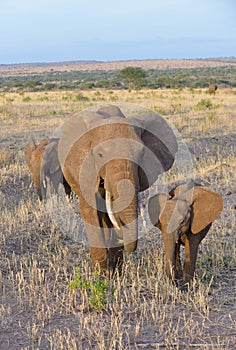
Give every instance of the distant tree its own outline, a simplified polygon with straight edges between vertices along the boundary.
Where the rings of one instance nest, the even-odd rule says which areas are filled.
[[[95,85],[96,88],[101,88],[108,89],[110,86],[110,82],[107,80],[100,80],[96,82]]]
[[[160,77],[156,79],[156,83],[157,87],[161,88],[165,87],[166,88],[171,88],[173,84],[173,79],[172,79],[167,76],[160,76]]]
[[[47,90],[52,90],[56,88],[56,84],[54,83],[47,83],[44,85],[44,89]]]
[[[37,91],[40,85],[41,87],[42,83],[42,82],[38,80],[30,79],[26,81],[24,85],[24,87],[28,90],[33,91]]]
[[[146,76],[146,72],[140,67],[126,67],[119,72],[118,77],[128,88],[133,89],[138,89],[146,85],[146,79],[145,81]]]

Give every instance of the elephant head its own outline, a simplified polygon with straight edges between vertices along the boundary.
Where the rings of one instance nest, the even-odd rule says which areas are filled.
[[[165,250],[165,269],[167,276],[176,280],[180,280],[181,283],[185,284],[191,280],[194,276],[198,247],[200,242],[204,238],[211,226],[212,222],[218,218],[222,210],[223,204],[222,196],[206,188],[196,184],[192,181],[178,186],[169,193],[157,194],[149,199],[148,208],[150,219],[153,225],[159,228],[162,232]],[[183,270],[180,257],[180,245],[185,245],[185,258]]]
[[[111,264],[116,265],[118,256],[121,261],[121,252],[123,248],[130,253],[136,249],[138,236],[137,227],[137,194],[152,185],[159,175],[171,168],[178,147],[174,134],[166,121],[157,114],[148,112],[143,114],[138,113],[128,116],[116,106],[111,105],[94,110],[81,111],[72,115],[62,127],[58,150],[60,164],[66,180],[79,197],[81,214],[82,218],[85,223],[93,266],[98,264],[99,268],[104,268]]]
[[[58,159],[57,151],[58,143],[58,139],[43,139],[37,147],[34,142],[30,142],[27,147],[25,151],[26,162],[32,174],[32,179],[34,183],[38,193],[40,200],[45,199],[46,197],[46,187],[46,183],[52,187],[57,193],[59,188],[60,183],[62,183],[65,191],[68,196],[72,190],[66,181],[62,173],[60,165]]]

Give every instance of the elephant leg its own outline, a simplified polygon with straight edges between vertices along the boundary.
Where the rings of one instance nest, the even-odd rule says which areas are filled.
[[[41,187],[40,180],[40,169],[37,169],[38,171],[39,172],[35,171],[32,173],[32,180],[36,188],[38,195],[41,201],[42,199]]]
[[[194,276],[196,262],[198,250],[198,246],[200,242],[199,238],[193,234],[189,234],[185,242],[185,258],[183,272],[183,284],[185,284],[189,282]]]
[[[122,274],[123,258],[123,252],[124,248],[123,246],[119,246],[117,247],[109,248],[108,250],[108,254],[109,268],[113,276],[116,271],[119,273],[120,276]]]
[[[92,271],[98,271],[103,272],[107,270],[107,249],[103,248],[90,246],[90,254],[92,262]]]
[[[80,209],[82,217],[86,227],[86,232],[90,249],[90,254],[92,262],[92,271],[101,270],[99,271],[104,272],[107,268],[108,263],[107,258],[107,247],[104,235],[104,231],[102,225],[102,219],[99,212],[94,208],[89,206],[82,196],[80,198]]]
[[[63,184],[65,191],[66,195],[69,197],[71,193],[71,188],[69,184],[67,182],[63,176]]]
[[[211,224],[210,223],[207,227],[200,232],[196,234],[191,234],[193,233],[189,232],[186,234],[185,247],[185,257],[183,273],[183,284],[187,283],[193,278],[195,270],[197,255],[198,251],[198,247],[203,238],[205,237],[211,226]]]
[[[106,245],[108,248],[107,252],[108,254],[108,266],[111,276],[113,276],[117,268],[119,274],[121,274],[123,262],[123,254],[124,246],[119,244],[119,238],[115,231],[115,229],[111,227],[112,225],[108,216],[108,215],[103,213],[101,222],[104,232],[105,239],[106,243]]]
[[[180,256],[180,243],[178,242],[176,243],[175,258],[175,279],[180,280],[183,278],[183,273],[181,261]]]

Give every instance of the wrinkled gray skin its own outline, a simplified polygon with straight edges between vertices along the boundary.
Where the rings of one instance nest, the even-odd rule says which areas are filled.
[[[105,270],[109,268],[113,273],[117,266],[121,267],[123,259],[123,249],[129,252],[133,252],[137,245],[138,230],[137,225],[138,192],[144,190],[154,183],[159,175],[171,168],[178,147],[174,134],[164,119],[154,113],[137,114],[135,117],[129,118],[116,106],[110,105],[94,111],[88,110],[75,113],[65,122],[61,133],[58,150],[59,159],[65,179],[79,198],[81,215],[86,227],[86,231],[89,243],[93,269]]]
[[[67,195],[70,195],[71,189],[64,177],[58,160],[57,150],[58,144],[59,139],[43,139],[38,146],[33,141],[29,143],[25,151],[26,162],[30,170],[32,175],[32,179],[35,186],[40,199],[41,200],[46,198],[46,190],[52,190],[58,193],[59,187],[60,184],[64,186],[64,189]]]
[[[59,139],[53,138],[49,142],[45,149],[42,160],[40,176],[41,178],[41,186],[42,198],[46,200],[47,196],[46,190],[50,187],[50,191],[48,192],[52,192],[59,193],[59,186],[62,185],[67,196],[71,195],[71,188],[65,179],[58,159],[58,147]]]
[[[148,205],[148,209],[150,217],[152,223],[162,231],[165,251],[165,270],[168,277],[176,281],[177,284],[181,286],[186,285],[194,276],[198,247],[203,238],[205,237],[211,226],[213,221],[218,218],[222,210],[223,204],[222,196],[200,185],[196,185],[192,180],[187,183],[176,187],[169,193],[164,193],[158,194],[150,198]],[[185,256],[183,268],[180,257],[180,246],[185,245]]]

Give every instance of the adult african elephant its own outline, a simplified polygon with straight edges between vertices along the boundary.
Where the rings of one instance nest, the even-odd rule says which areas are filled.
[[[157,114],[148,112],[142,114],[138,111],[130,116],[124,114],[117,106],[109,105],[98,109],[81,111],[72,115],[65,123],[62,128],[58,149],[58,154],[62,170],[66,180],[73,190],[79,196],[81,216],[85,223],[93,269],[104,270],[108,267],[113,273],[115,268],[121,266],[123,259],[123,248],[128,252],[132,252],[136,249],[138,236],[137,220],[138,214],[138,192],[143,191],[155,182],[159,174],[168,170],[172,166],[177,148],[175,135],[164,119]]]
[[[221,195],[209,190],[209,189],[194,183],[194,181],[190,181],[175,188],[169,193],[163,193],[155,195],[149,199],[148,208],[150,219],[153,225],[159,228],[162,232],[165,250],[165,270],[168,277],[174,279],[182,285],[188,283],[194,276],[198,248],[199,244],[206,235],[210,228],[214,220],[218,218],[222,210],[223,202]],[[185,258],[183,270],[180,257],[180,245],[185,245]]]
[[[46,197],[46,180],[48,187],[52,187],[57,193],[60,184],[62,184],[67,195],[71,194],[71,189],[64,177],[62,173],[60,165],[58,159],[57,151],[58,145],[58,139],[43,139],[38,146],[33,141],[29,143],[25,151],[26,162],[32,174],[32,179],[38,193],[40,200],[45,199]]]

